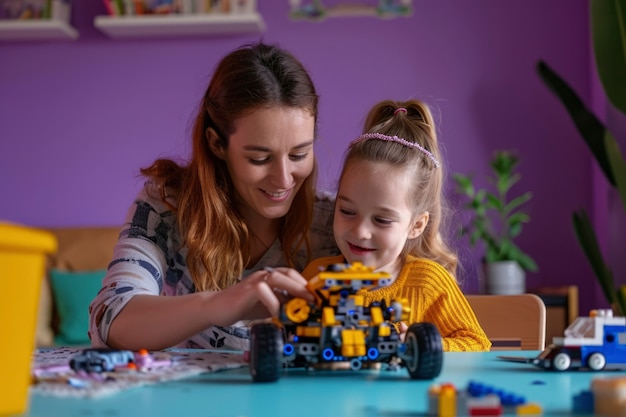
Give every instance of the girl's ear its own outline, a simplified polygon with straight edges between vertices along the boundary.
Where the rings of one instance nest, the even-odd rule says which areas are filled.
[[[426,227],[429,220],[429,212],[424,212],[415,218],[412,226],[408,236],[409,239],[414,239],[421,235]]]
[[[214,154],[219,158],[223,160],[225,152],[224,144],[221,138],[217,134],[213,128],[210,127],[205,130],[205,135],[207,139],[209,147]]]

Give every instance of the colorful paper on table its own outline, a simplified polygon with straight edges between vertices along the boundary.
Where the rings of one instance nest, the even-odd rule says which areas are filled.
[[[111,372],[90,375],[76,373],[70,369],[62,370],[64,366],[69,364],[70,359],[83,349],[67,347],[63,348],[43,349],[37,351],[32,366],[40,372],[44,369],[49,369],[54,371],[35,379],[36,383],[31,386],[31,392],[43,395],[48,395],[62,397],[85,397],[94,398],[113,394],[131,388],[181,379],[208,372],[213,372],[247,366],[242,353],[225,351],[224,352],[197,350],[171,350],[153,353],[155,360],[170,359],[173,364],[148,371],[136,371],[132,370]]]

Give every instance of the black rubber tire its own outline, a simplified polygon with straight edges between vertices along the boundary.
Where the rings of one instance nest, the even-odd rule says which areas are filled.
[[[250,351],[250,356],[249,367],[252,377],[255,382],[273,382],[279,379],[283,366],[283,342],[282,333],[277,325],[271,323],[260,323],[255,325],[251,328]]]
[[[443,361],[443,354],[442,339],[438,330],[434,324],[425,322],[412,324],[407,331],[405,342],[407,346],[407,353],[412,358],[409,360],[403,360],[404,364],[407,368],[411,379],[432,379],[438,376],[441,372]]]

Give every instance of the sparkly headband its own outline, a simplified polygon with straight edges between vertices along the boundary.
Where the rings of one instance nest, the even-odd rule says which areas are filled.
[[[359,143],[369,139],[375,139],[392,142],[395,142],[411,148],[414,148],[419,150],[427,156],[434,164],[436,168],[439,168],[440,164],[432,153],[420,145],[416,143],[410,142],[402,138],[395,136],[388,136],[383,134],[377,133],[367,133],[360,136],[356,139],[350,143],[349,148]]]

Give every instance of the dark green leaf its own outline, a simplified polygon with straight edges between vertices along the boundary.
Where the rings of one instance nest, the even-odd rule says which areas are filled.
[[[506,151],[499,151],[495,153],[495,154],[490,164],[491,164],[492,169],[496,174],[496,176],[506,176],[510,174],[514,169],[518,162],[518,157],[510,152]]]
[[[513,239],[518,237],[521,233],[523,229],[523,225],[521,224],[515,224],[517,225],[513,225],[510,229],[510,238]]]
[[[539,269],[536,263],[533,259],[526,255],[522,253],[520,253],[517,257],[517,261],[523,269],[528,271],[535,272]]]
[[[485,258],[488,263],[493,262],[500,260],[498,257],[497,252],[495,249],[496,248],[487,248]]]
[[[556,73],[544,62],[540,61],[537,67],[538,72],[543,81],[556,95],[561,101],[568,111],[578,130],[588,146],[606,177],[611,184],[615,186],[615,180],[609,165],[604,142],[604,135],[605,127],[597,118],[585,105],[573,89]]]
[[[506,183],[502,184],[502,189],[499,190],[503,195],[507,193],[514,185],[520,181],[521,177],[520,173],[516,173],[509,176],[508,177]]]
[[[626,112],[626,0],[591,0],[591,26],[596,67],[604,90],[610,102],[625,115]]]
[[[607,150],[607,154],[609,158],[609,162],[616,180],[616,187],[620,195],[623,204],[626,212],[626,162],[620,150],[618,143],[609,131],[607,129],[605,136],[605,145]]]
[[[510,259],[511,248],[515,247],[514,246],[512,242],[508,239],[505,238],[501,240],[499,254],[501,257],[501,259]]]
[[[471,178],[460,174],[453,174],[453,178],[457,185],[457,190],[463,194],[470,197],[474,196],[474,191],[472,182]]]
[[[616,301],[617,307],[621,310],[615,313],[620,315],[622,316],[626,315],[626,285],[622,285],[621,287],[616,289]]]
[[[522,230],[522,224],[519,222],[515,222],[509,226],[509,234],[510,238],[514,238],[520,235],[520,234]]]
[[[605,263],[589,218],[585,211],[581,210],[573,215],[573,222],[578,240],[595,274],[608,302],[612,304],[615,302],[615,298],[613,277],[611,272]]]
[[[498,197],[490,193],[486,193],[486,206],[489,208],[497,210],[498,212],[502,211],[503,207],[502,203]]]
[[[471,245],[475,245],[477,241],[481,239],[481,236],[482,234],[480,230],[474,230],[470,235],[470,243]]]
[[[515,245],[511,244],[509,251],[509,259],[517,261],[524,270],[534,272],[538,270],[538,267],[534,260],[531,258]]]
[[[507,222],[509,226],[513,226],[524,223],[529,222],[530,218],[526,213],[519,212],[512,215],[508,218]]]
[[[505,208],[505,212],[510,213],[528,201],[532,198],[532,193],[528,192],[527,192],[515,198],[509,202]]]

